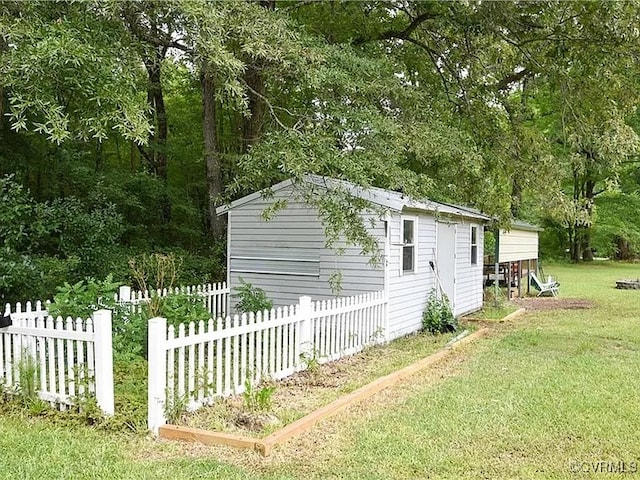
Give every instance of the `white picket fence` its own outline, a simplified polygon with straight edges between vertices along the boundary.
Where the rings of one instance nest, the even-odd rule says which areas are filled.
[[[301,297],[299,304],[269,311],[245,314],[186,325],[181,323],[177,330],[162,317],[149,320],[148,356],[149,364],[148,419],[149,428],[155,432],[166,422],[165,407],[176,402],[186,402],[192,410],[217,398],[243,392],[246,379],[255,385],[264,377],[275,379],[282,378],[305,368],[313,361],[324,362],[355,353],[367,346],[384,341],[387,329],[386,298],[383,291],[327,301],[313,302],[310,297]]]
[[[225,281],[220,283],[186,286],[169,289],[146,291],[133,290],[128,286],[121,286],[115,296],[115,301],[124,304],[139,305],[149,301],[155,295],[162,297],[172,294],[183,294],[201,297],[212,317],[225,316],[229,308],[229,298],[230,290]],[[47,308],[51,301],[35,301],[22,304],[18,302],[13,308],[10,304],[5,304],[5,313],[11,315],[12,319],[25,318],[33,319],[48,314]]]
[[[171,294],[183,294],[194,296],[201,297],[207,309],[214,318],[227,315],[229,305],[229,298],[230,290],[225,281],[218,283],[178,287],[170,289],[163,289],[139,291],[134,290],[127,286],[120,287],[115,299],[122,304],[139,305],[150,301],[153,296],[165,297]]]
[[[36,369],[38,397],[64,409],[86,395],[95,395],[98,404],[106,414],[114,414],[113,382],[112,323],[111,311],[105,310],[96,312],[91,320],[54,318],[48,316],[48,302],[38,302],[4,306],[4,314],[11,317],[12,326],[0,330],[0,384],[7,392],[19,392],[22,387],[20,375],[29,362]],[[224,316],[228,309],[230,289],[223,283],[207,284],[152,291],[136,291],[128,287],[121,287],[115,298],[119,303],[137,306],[148,301],[154,294],[163,297],[172,294],[185,294],[200,297],[213,317]]]
[[[4,311],[5,315],[10,315],[12,320],[15,321],[19,319],[33,319],[48,315],[47,309],[50,302],[45,302],[38,301],[34,302],[27,302],[25,303],[17,302],[13,308],[11,304],[6,304]]]
[[[34,381],[39,398],[64,408],[74,404],[78,398],[94,395],[100,408],[107,414],[114,414],[113,362],[112,357],[112,325],[111,312],[107,310],[96,311],[91,319],[51,318],[38,302],[33,308],[28,302],[23,311],[18,303],[13,313],[8,306],[4,314],[11,314],[12,326],[0,329],[0,383],[7,392],[17,392],[26,387],[27,378],[21,379],[21,375],[35,376]]]
[[[170,402],[185,401],[194,409],[217,398],[244,392],[246,379],[254,386],[265,377],[276,379],[285,377],[305,368],[312,362],[325,362],[358,352],[366,346],[382,342],[388,329],[387,306],[384,291],[328,301],[312,301],[310,297],[301,297],[299,304],[267,311],[225,317],[229,306],[229,288],[223,283],[159,292],[155,294],[183,293],[201,296],[212,315],[210,321],[180,325],[176,328],[167,325],[166,318],[149,319],[148,355],[149,365],[148,417],[150,430],[157,432],[159,426],[165,423],[165,408]],[[89,319],[54,319],[47,315],[46,302],[5,307],[5,314],[11,316],[14,325],[0,329],[0,384],[6,391],[19,393],[27,359],[35,368],[39,397],[63,408],[88,395],[95,395],[98,404],[106,414],[114,414],[114,395],[111,311],[101,309]],[[152,298],[150,292],[133,292],[127,288],[119,290],[118,301],[138,305]]]

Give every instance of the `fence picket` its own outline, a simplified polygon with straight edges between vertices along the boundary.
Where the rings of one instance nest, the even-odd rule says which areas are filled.
[[[247,347],[248,349],[247,340],[247,334],[243,332],[240,336],[239,360],[240,368],[240,376],[238,385],[244,388],[244,379],[248,377],[247,366]],[[241,316],[241,321],[240,326],[244,326],[248,325],[248,316],[245,312]]]
[[[78,374],[78,394],[83,397],[86,393],[85,385],[87,372],[85,360],[85,344],[77,339],[76,344],[77,362],[76,362]],[[76,319],[76,330],[81,331],[85,330],[83,323],[81,319]],[[44,363],[44,354],[42,360]]]
[[[207,366],[206,369],[207,374],[206,377],[206,381],[204,387],[204,399],[210,399],[214,396],[212,386],[214,383],[214,360],[215,356],[214,343],[213,339],[210,339],[207,346],[205,357]],[[214,329],[214,319],[209,319],[207,323],[207,332],[212,332]]]
[[[221,337],[216,340],[216,347],[215,351],[216,357],[216,387],[215,392],[216,396],[222,396],[223,392],[223,338]],[[216,322],[216,331],[222,331],[223,325],[223,319],[219,316]]]
[[[167,396],[172,402],[176,402],[176,376],[175,353],[175,349],[169,349],[167,352],[167,362],[166,366],[167,370],[167,387],[166,385]],[[167,331],[167,341],[170,342],[175,339],[175,329],[174,325],[169,325]]]
[[[64,363],[64,341],[59,337],[56,341],[57,374],[58,380],[58,393],[62,396],[66,396],[66,371]],[[64,322],[62,318],[58,317],[55,326],[56,330],[63,330]]]
[[[269,364],[268,375],[272,378],[275,371],[275,355],[276,335],[275,326],[272,326],[269,330]],[[275,320],[279,320],[278,310],[272,309],[270,313],[270,319]]]
[[[275,377],[277,372],[281,371],[282,367],[282,326],[279,325],[275,327],[275,337],[274,366],[272,370],[272,376]],[[279,308],[277,311],[277,317],[281,319],[284,313],[283,309]]]
[[[87,363],[86,365],[88,378],[94,378],[95,374],[95,351],[94,342],[85,343],[87,355],[86,357]],[[95,330],[95,326],[92,319],[86,319],[86,330],[89,331],[89,330],[93,333]],[[88,385],[88,390],[90,394],[95,394],[95,383],[89,380]],[[82,320],[80,320],[80,324],[82,324]]]
[[[334,301],[335,305],[336,312],[333,316],[335,321],[336,336],[332,351],[331,352],[331,360],[335,359],[337,354],[340,350],[341,342],[341,333],[342,329],[341,320],[341,306],[338,298]]]
[[[8,386],[8,383],[6,379],[6,371],[5,373],[6,366],[4,363],[4,342],[5,334],[0,331],[0,366],[5,367],[0,369],[0,387],[6,385]]]
[[[5,385],[9,386],[13,386],[13,379],[12,370],[13,368],[11,358],[11,335],[3,335],[4,339],[4,353],[5,375]]]
[[[293,347],[296,338],[293,329],[295,323],[284,324],[283,330],[284,329],[283,337],[286,343],[283,353],[283,369],[286,375],[289,375],[291,372],[291,368],[290,359],[292,355]],[[290,314],[293,315],[295,314],[293,305],[290,308]]]
[[[239,373],[240,367],[240,356],[239,335],[235,334],[233,337],[233,347],[231,352],[232,364],[233,365],[232,370],[233,376],[232,380],[232,384],[234,392],[238,392],[241,387],[241,382]],[[241,326],[241,316],[236,315],[234,318],[234,326]]]
[[[195,374],[196,376],[195,367],[195,353],[196,343],[191,343],[188,348],[188,388],[187,395],[191,398],[195,393]],[[195,326],[194,322],[189,322],[188,333],[189,337],[193,337],[195,334]]]
[[[50,393],[55,394],[56,390],[55,357],[54,348],[54,338],[49,337],[47,340],[47,349],[48,369],[49,391]],[[52,317],[48,317],[47,322],[47,328],[54,329],[55,321]]]
[[[197,367],[196,384],[198,393],[197,397],[199,401],[203,401],[205,394],[205,384],[207,380],[208,375],[205,369],[205,360],[206,354],[205,350],[206,342],[200,342],[197,347],[198,353]],[[198,332],[202,337],[205,332],[205,322],[201,320],[198,325]]]
[[[232,337],[225,337],[224,356],[225,360],[224,365],[224,389],[225,395],[229,395],[232,393],[231,386],[231,375],[232,343]],[[231,326],[236,322],[232,321]],[[234,318],[237,319],[237,314]]]
[[[185,347],[181,346],[178,350],[178,375],[177,373],[178,381],[178,397],[182,399],[185,395]],[[181,339],[185,337],[185,323],[180,323],[178,330],[178,338]]]
[[[68,393],[70,397],[74,397],[76,395],[75,388],[74,355],[73,340],[67,338],[66,342],[67,368]],[[73,319],[67,318],[65,330],[70,331],[74,330],[73,325]]]
[[[255,363],[254,382],[259,383],[262,377],[263,363],[263,345],[264,341],[263,330],[261,329],[256,331],[255,337],[256,344]],[[255,323],[262,327],[263,321],[263,316],[267,312],[258,311],[255,316]]]
[[[256,333],[253,329],[256,321],[256,317],[254,313],[250,312],[248,316],[248,324],[251,329],[248,335],[248,350],[247,367],[248,369],[246,373],[247,377],[251,379],[251,382],[255,382],[256,376]]]

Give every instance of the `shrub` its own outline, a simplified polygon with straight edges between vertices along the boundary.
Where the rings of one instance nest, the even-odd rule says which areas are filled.
[[[256,287],[240,278],[240,287],[233,287],[235,292],[232,296],[237,299],[236,309],[239,313],[248,312],[256,312],[265,310],[269,310],[273,308],[273,301],[268,298],[264,290],[258,287]]]
[[[432,334],[450,332],[456,331],[458,327],[458,323],[452,312],[449,302],[446,296],[438,297],[433,290],[428,298],[426,308],[423,314],[422,320],[423,330]]]
[[[177,327],[181,323],[205,321],[210,318],[210,314],[201,297],[197,295],[177,294],[171,294],[165,297],[159,297],[155,295],[149,303],[143,304],[138,308],[129,308],[125,306],[114,317],[113,329],[114,333],[113,342],[116,358],[121,361],[130,360],[140,357],[147,358],[148,332],[148,319],[158,316],[167,318],[167,324]]]
[[[115,295],[119,284],[113,281],[112,276],[108,275],[103,281],[98,281],[92,278],[78,282],[72,285],[67,282],[61,287],[58,287],[58,292],[54,297],[53,302],[48,308],[49,314],[54,317],[60,316],[64,318],[68,317],[85,319],[90,317],[93,312],[104,308],[114,310],[116,309]]]

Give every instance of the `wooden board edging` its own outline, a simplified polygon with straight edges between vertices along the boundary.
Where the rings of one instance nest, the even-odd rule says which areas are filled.
[[[236,448],[253,449],[260,450],[256,444],[261,442],[260,439],[230,434],[168,424],[159,427],[158,436],[165,439],[174,440],[197,441],[201,443],[210,445],[214,444],[231,446]]]
[[[215,444],[255,450],[259,452],[264,456],[269,456],[274,447],[285,442],[311,428],[317,423],[342,411],[353,404],[366,399],[427,367],[432,365],[449,355],[451,351],[462,345],[473,341],[487,334],[489,329],[484,327],[464,337],[455,343],[410,365],[385,376],[379,378],[341,397],[261,439],[173,425],[164,425],[159,428],[158,437],[167,439],[175,440],[198,441],[205,444]]]
[[[504,322],[512,320],[520,316],[526,312],[526,308],[521,308],[507,315],[499,321]]]

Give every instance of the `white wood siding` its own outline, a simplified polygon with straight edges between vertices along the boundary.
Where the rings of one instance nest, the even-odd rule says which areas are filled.
[[[429,264],[434,258],[434,250],[436,246],[436,229],[434,217],[428,214],[411,212],[417,217],[415,240],[416,244],[416,262],[417,272],[407,273],[402,274],[402,261],[401,214],[393,214],[390,219],[390,242],[388,267],[389,271],[389,338],[392,339],[419,330],[421,326],[422,316],[429,294],[435,287],[435,278]]]
[[[316,299],[325,299],[334,297],[330,287],[329,279],[332,273],[338,270],[342,272],[342,289],[339,296],[350,296],[384,289],[383,266],[373,268],[367,264],[369,258],[360,254],[360,247],[346,247],[343,255],[338,255],[335,249],[325,249],[325,237],[316,210],[294,199],[291,194],[291,187],[275,193],[274,199],[258,198],[229,211],[229,283],[232,290],[239,285],[239,279],[264,289],[275,306],[295,304],[301,295],[309,295]],[[271,220],[266,221],[261,217],[264,210],[280,199],[287,200],[287,207],[277,212]],[[379,247],[384,251],[384,222],[378,221],[371,231],[380,241]],[[342,247],[344,243],[337,242],[333,247]],[[231,305],[236,304],[232,296]]]
[[[499,262],[505,262],[532,259],[538,259],[538,232],[523,230],[513,229],[508,232],[504,230],[500,230],[499,247]]]
[[[339,296],[348,296],[385,289],[388,297],[389,325],[388,339],[392,339],[419,330],[428,297],[436,287],[435,276],[428,262],[435,260],[437,237],[435,217],[430,213],[410,210],[402,213],[415,218],[415,272],[402,273],[402,214],[397,212],[388,214],[389,244],[385,244],[385,222],[378,220],[369,231],[378,239],[381,251],[389,253],[383,264],[375,268],[368,265],[369,258],[360,254],[360,247],[346,247],[343,255],[338,255],[335,249],[345,245],[339,242],[331,249],[325,248],[325,235],[315,210],[293,199],[290,186],[275,193],[275,198],[266,200],[259,197],[229,210],[229,284],[232,290],[239,285],[239,278],[265,290],[276,306],[295,304],[301,295],[309,295],[315,299],[326,299],[334,297],[329,280],[333,272],[342,272],[342,289]],[[458,221],[456,236],[455,281],[455,315],[460,315],[482,308],[482,282],[483,230],[481,224]],[[278,199],[286,199],[289,204],[269,221],[262,220],[262,212]],[[471,266],[471,224],[477,226],[478,263]],[[385,285],[385,264],[387,280]],[[235,303],[232,296],[231,307]]]
[[[455,304],[454,315],[458,316],[478,310],[482,307],[483,293],[483,267],[482,263],[483,253],[483,242],[484,242],[482,225],[467,222],[458,224],[456,239],[456,263],[455,296],[456,302]],[[471,226],[477,227],[478,260],[475,265],[471,265]]]

